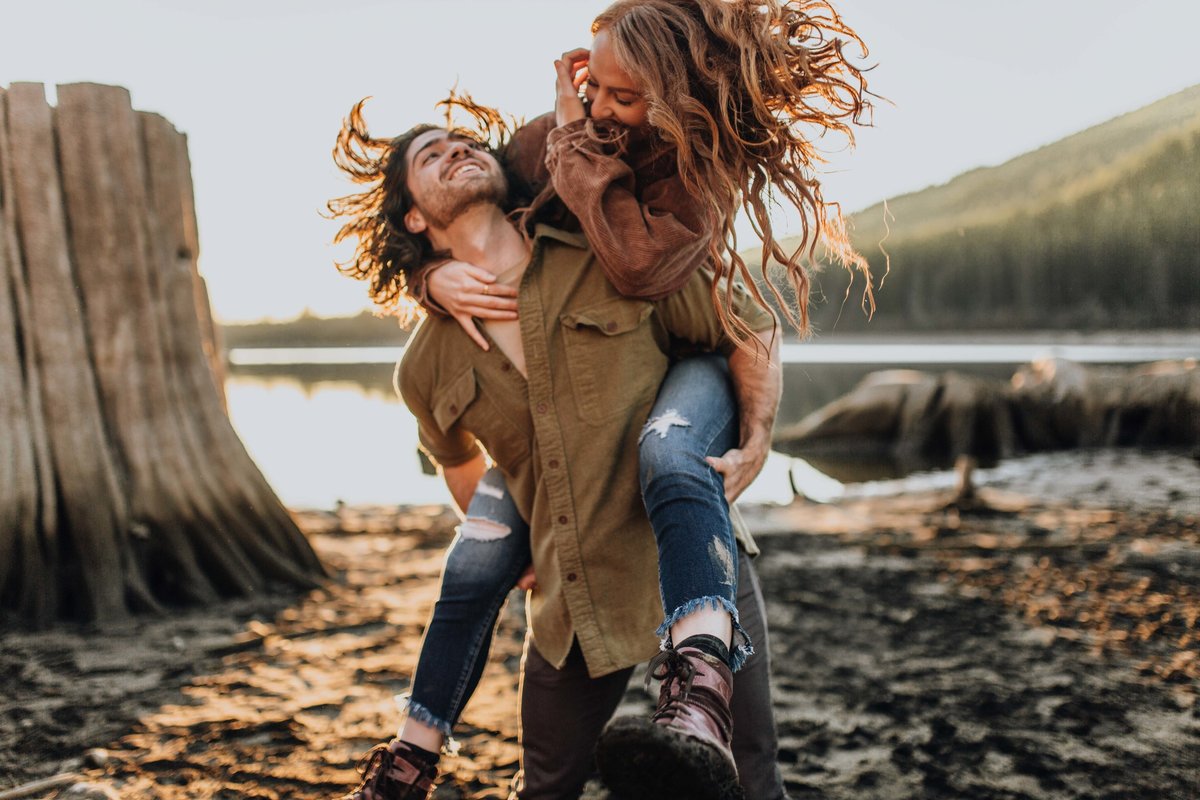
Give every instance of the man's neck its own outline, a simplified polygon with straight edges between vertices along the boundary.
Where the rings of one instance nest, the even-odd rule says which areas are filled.
[[[435,249],[449,251],[454,259],[469,263],[499,275],[526,261],[530,253],[529,245],[500,209],[493,205],[481,205],[467,209],[457,216],[447,228],[429,231],[429,237]]]

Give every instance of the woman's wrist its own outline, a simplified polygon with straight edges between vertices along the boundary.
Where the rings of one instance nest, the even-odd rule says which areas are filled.
[[[434,272],[450,261],[442,259],[423,266],[412,275],[410,290],[411,296],[427,310],[439,316],[450,316],[450,312],[431,294],[429,279]]]

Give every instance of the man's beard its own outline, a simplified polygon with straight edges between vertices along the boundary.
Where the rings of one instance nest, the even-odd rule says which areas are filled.
[[[481,205],[494,205],[503,207],[508,191],[507,182],[502,175],[492,175],[485,181],[473,181],[463,186],[451,188],[427,198],[423,203],[413,203],[432,228],[446,229],[457,218],[471,208]]]

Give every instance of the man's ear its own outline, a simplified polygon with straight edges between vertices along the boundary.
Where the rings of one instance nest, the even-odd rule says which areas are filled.
[[[427,222],[419,210],[415,206],[406,213],[404,218],[405,226],[409,233],[416,234],[420,234],[427,230],[428,226]]]

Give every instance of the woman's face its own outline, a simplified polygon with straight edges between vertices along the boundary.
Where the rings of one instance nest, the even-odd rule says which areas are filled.
[[[585,91],[590,107],[591,117],[599,119],[613,119],[632,128],[639,128],[645,125],[647,120],[647,104],[638,83],[619,66],[613,52],[608,30],[601,30],[594,37],[588,63],[588,74]]]

